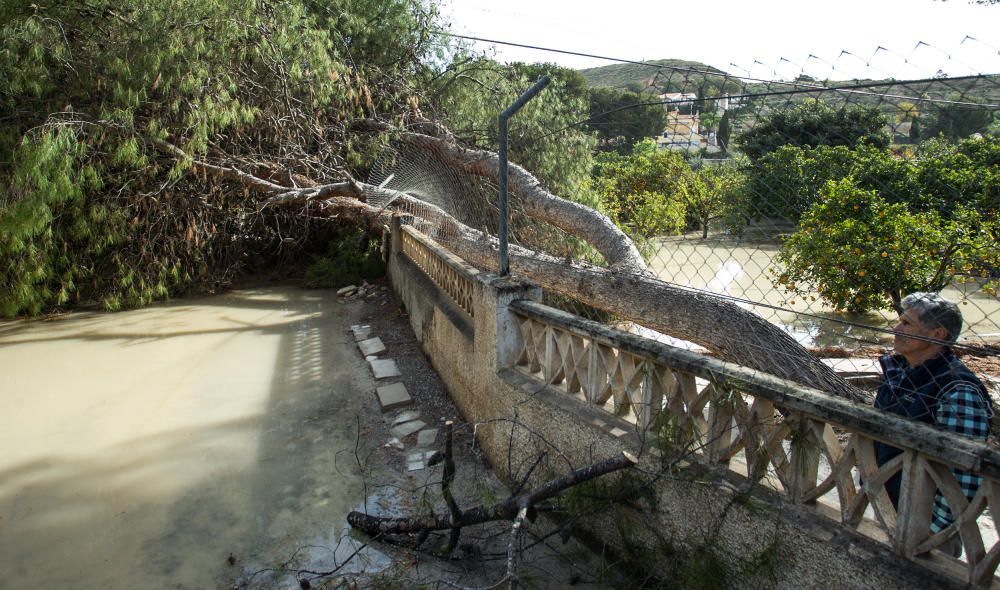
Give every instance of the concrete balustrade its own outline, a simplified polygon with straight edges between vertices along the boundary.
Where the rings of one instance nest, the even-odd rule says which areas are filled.
[[[691,555],[709,544],[737,575],[728,581],[735,586],[901,588],[951,586],[993,587],[1000,551],[995,535],[984,535],[981,524],[1000,503],[1000,453],[987,446],[739,366],[614,329],[540,304],[541,289],[525,281],[479,272],[415,230],[395,222],[388,268],[391,283],[408,311],[413,329],[466,419],[476,425],[477,440],[499,475],[515,482],[541,451],[548,456],[543,473],[581,467],[625,450],[640,456],[642,472],[656,475],[655,508],[638,515],[628,507],[587,518],[587,533],[614,549],[639,543],[653,550],[667,546]],[[935,489],[940,489],[958,516],[954,526],[932,537],[928,527]],[[983,474],[985,483],[971,503],[962,496],[952,470],[956,468]],[[743,566],[775,549],[782,556],[765,581]],[[879,468],[875,463],[872,442],[885,441],[905,450],[899,459]],[[897,513],[881,485],[897,471],[903,474],[903,498]],[[932,550],[957,533],[967,552],[962,562]]]

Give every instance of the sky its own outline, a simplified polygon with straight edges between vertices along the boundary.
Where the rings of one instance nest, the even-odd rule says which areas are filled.
[[[788,80],[804,73],[821,80],[872,78],[920,79],[934,76],[939,70],[950,76],[1000,73],[1000,4],[981,6],[962,0],[731,0],[600,0],[446,0],[443,11],[452,33],[637,61],[670,58],[699,61],[737,75]],[[478,42],[477,48],[494,51],[499,61],[553,62],[571,68],[597,67],[615,62]]]

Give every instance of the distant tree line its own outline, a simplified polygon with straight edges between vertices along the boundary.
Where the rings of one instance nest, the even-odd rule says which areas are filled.
[[[640,242],[657,236],[699,229],[706,238],[712,225],[738,236],[747,224],[761,218],[781,218],[797,224],[798,229],[783,242],[774,272],[775,285],[802,296],[816,293],[834,308],[854,312],[897,307],[904,294],[918,290],[938,290],[955,282],[977,280],[992,294],[1000,274],[1000,139],[990,135],[953,141],[943,134],[920,142],[907,158],[892,151],[884,116],[870,106],[833,107],[815,102],[769,113],[735,139],[744,154],[722,166],[705,166],[700,159],[657,148],[651,140],[638,143],[631,154],[608,153],[598,157],[592,183],[606,212]]]

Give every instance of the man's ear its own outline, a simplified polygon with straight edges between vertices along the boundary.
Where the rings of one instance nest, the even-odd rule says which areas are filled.
[[[947,342],[949,339],[949,334],[948,330],[942,327],[938,327],[933,329],[931,333],[931,337],[939,340]]]

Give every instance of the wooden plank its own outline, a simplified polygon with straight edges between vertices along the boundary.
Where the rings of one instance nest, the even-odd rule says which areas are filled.
[[[613,380],[613,376],[617,362],[617,357],[614,349],[606,345],[595,343],[595,348],[598,360],[596,364],[599,365],[600,369],[596,376],[598,380],[598,388],[594,400],[595,405],[604,406],[613,394],[615,385]]]
[[[998,566],[1000,562],[1000,542],[997,542],[989,549],[981,560],[973,566],[970,576],[972,582],[982,586],[987,586],[992,583]],[[991,481],[985,481],[980,493],[984,497],[994,518],[1000,510],[1000,485]]]
[[[643,396],[637,416],[638,425],[642,431],[646,431],[652,424],[663,409],[664,398],[665,394],[661,372],[665,369],[647,361],[644,365],[644,376],[642,386],[642,392]]]
[[[890,539],[895,539],[897,521],[896,510],[893,506],[884,485],[887,480],[901,468],[903,459],[901,455],[881,466],[877,465],[872,439],[856,435],[854,451],[862,481],[862,492],[857,497],[858,502],[852,503],[851,519],[862,516],[854,512],[862,498],[871,505],[878,520]],[[863,514],[863,505],[860,510]]]

